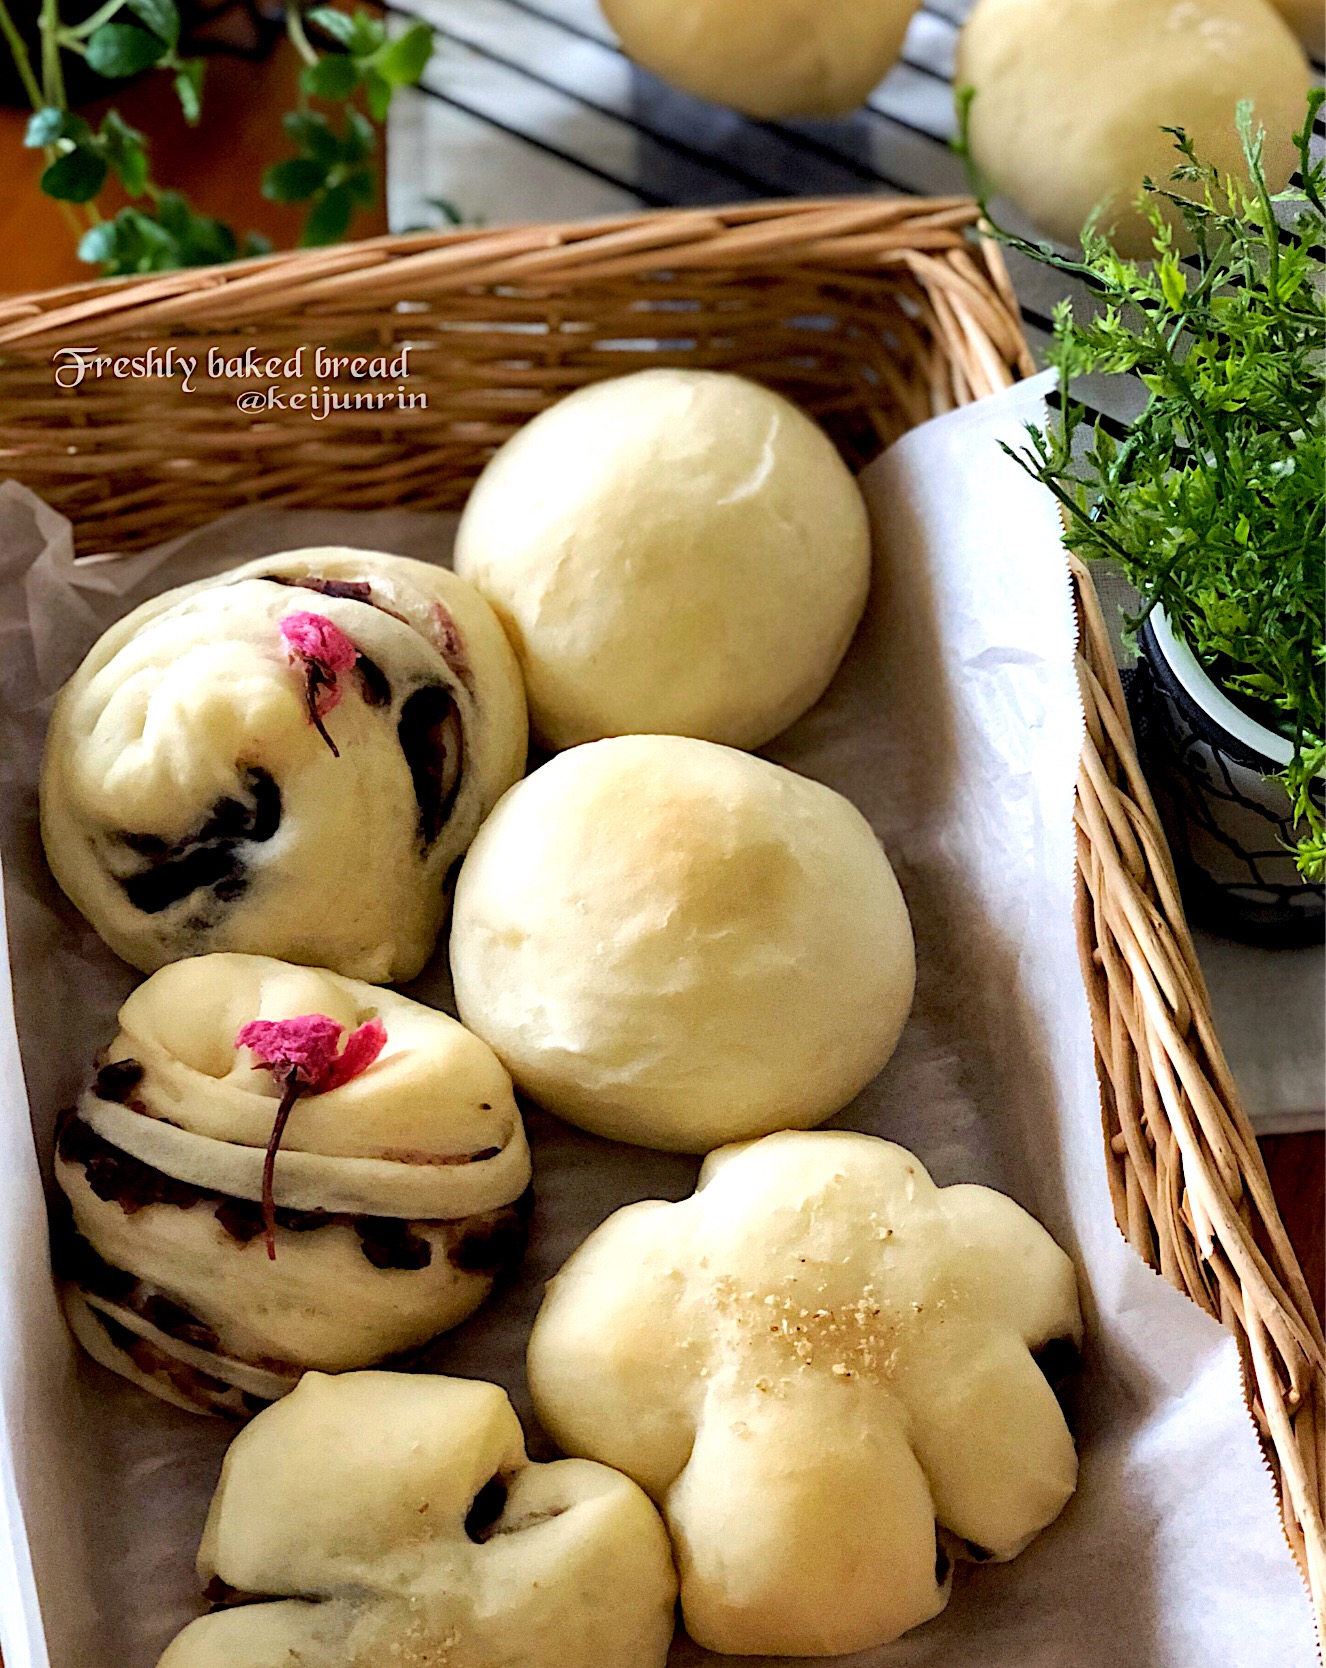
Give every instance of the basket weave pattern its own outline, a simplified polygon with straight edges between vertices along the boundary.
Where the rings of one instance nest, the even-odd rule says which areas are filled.
[[[19,478],[74,521],[80,550],[133,549],[243,505],[458,508],[492,450],[532,416],[580,384],[649,365],[739,366],[811,410],[858,467],[917,421],[1000,388],[1031,365],[1000,261],[964,239],[971,204],[953,199],[764,205],[718,213],[683,211],[567,226],[380,239],[321,252],[111,284],[93,283],[0,304],[0,472]],[[254,382],[217,380],[186,394],[177,381],[96,379],[68,392],[53,386],[52,352],[75,345],[123,355],[170,343],[190,354],[286,356],[309,342],[346,354],[410,354],[408,388],[427,392],[428,409],[336,412],[333,422],[284,413],[246,424],[233,401]]]
[[[741,371],[785,392],[820,419],[855,467],[920,421],[1005,387],[1033,368],[999,252],[975,235],[975,208],[968,200],[852,199],[634,215],[590,223],[386,238],[325,251],[0,301],[0,474],[18,478],[74,520],[80,550],[134,550],[243,505],[457,508],[493,449],[538,411],[585,382],[660,363]],[[1078,789],[1079,945],[1092,1015],[1116,1219],[1129,1242],[1154,1267],[1237,1335],[1250,1403],[1279,1486],[1286,1531],[1321,1618],[1326,1607],[1326,1345],[1219,1043],[1154,806],[1140,769],[1100,607],[1087,570],[1073,563],[1081,636],[1079,665],[1087,728]],[[284,354],[312,341],[338,352],[393,353],[410,344],[410,388],[427,391],[428,408],[382,414],[340,410],[324,423],[286,414],[246,423],[232,404],[243,384],[206,383],[187,395],[173,382],[100,380],[66,393],[52,387],[51,353],[67,345],[130,353],[147,347]]]

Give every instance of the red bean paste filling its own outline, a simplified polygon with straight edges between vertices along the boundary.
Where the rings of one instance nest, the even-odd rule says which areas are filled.
[[[205,1321],[130,1273],[107,1262],[77,1230],[69,1202],[61,1194],[53,1207],[51,1243],[53,1269],[57,1277],[104,1301],[134,1313],[163,1334],[179,1342],[218,1355],[223,1353],[218,1335]]]
[[[1070,1381],[1081,1366],[1081,1355],[1078,1345],[1071,1336],[1053,1337],[1032,1352],[1033,1360],[1050,1386],[1072,1430],[1069,1401]]]
[[[484,1544],[491,1536],[506,1507],[508,1494],[507,1485],[500,1475],[495,1475],[478,1490],[464,1521],[464,1527],[467,1537],[476,1544]]]
[[[460,715],[448,690],[439,685],[426,685],[414,691],[404,702],[398,724],[398,738],[410,773],[420,818],[420,838],[425,848],[431,846],[442,832],[459,790],[463,766],[463,740]]]
[[[225,1381],[188,1364],[166,1355],[151,1343],[102,1311],[93,1309],[91,1313],[114,1347],[126,1356],[147,1376],[168,1379],[186,1398],[207,1403],[215,1399],[230,1399],[234,1397],[234,1387]]]
[[[205,1588],[203,1596],[212,1612],[273,1601],[276,1595],[256,1594],[233,1587],[218,1576],[213,1576]]]
[[[146,861],[147,867],[118,880],[132,906],[145,914],[154,915],[176,904],[200,889],[209,888],[220,903],[234,902],[247,887],[249,878],[244,848],[270,840],[280,827],[282,808],[281,791],[272,777],[264,770],[253,766],[243,772],[244,798],[223,797],[214,804],[205,822],[196,832],[173,844],[154,834],[124,833],[122,843]]]
[[[56,1148],[61,1160],[82,1167],[91,1190],[103,1201],[117,1203],[128,1216],[154,1203],[188,1210],[205,1204],[231,1239],[242,1246],[265,1232],[261,1204],[173,1178],[110,1143],[71,1110],[57,1122]],[[354,1228],[364,1257],[377,1269],[421,1270],[431,1265],[435,1245],[418,1230],[455,1228],[460,1224],[276,1207],[276,1226],[295,1233],[335,1226]],[[524,1254],[533,1199],[532,1185],[521,1198],[473,1221],[446,1249],[447,1260],[460,1272],[497,1276],[511,1270]]]

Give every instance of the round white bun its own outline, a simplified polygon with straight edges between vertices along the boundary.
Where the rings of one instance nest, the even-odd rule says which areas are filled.
[[[455,992],[462,1021],[492,1046],[520,1087],[544,1106],[590,1132],[653,1148],[697,1152],[783,1128],[813,1126],[843,1107],[889,1060],[909,1011],[915,978],[909,914],[892,869],[868,823],[843,796],[767,761],[702,741],[669,735],[608,739],[561,754],[504,795],[471,848],[458,881],[450,945]]]
[[[629,56],[680,89],[760,118],[843,115],[859,106],[896,60],[918,0],[768,0],[757,6],[749,0],[602,0],[603,10]]]
[[[824,433],[796,407],[766,388],[728,374],[659,368],[588,386],[537,417],[504,446],[480,477],[464,512],[456,544],[455,569],[487,598],[501,619],[522,666],[536,734],[553,750],[620,733],[677,733],[744,747],[756,747],[788,726],[819,698],[836,670],[863,610],[869,582],[869,529],[863,499],[848,469]]]
[[[1240,179],[1246,175],[1234,117],[1239,100],[1253,100],[1255,119],[1267,129],[1265,167],[1273,191],[1284,187],[1296,162],[1289,136],[1302,125],[1309,75],[1307,61],[1285,22],[1262,0],[978,0],[959,42],[956,84],[974,87],[970,134],[973,157],[984,175],[1051,237],[1072,245],[1094,212],[1125,255],[1151,254],[1151,229],[1132,204],[1147,176],[1163,184],[1181,159],[1165,126],[1183,127],[1194,141],[1199,158]]]
[[[1283,16],[1300,39],[1306,49],[1321,59],[1326,41],[1326,14],[1320,0],[1271,0],[1277,11]]]

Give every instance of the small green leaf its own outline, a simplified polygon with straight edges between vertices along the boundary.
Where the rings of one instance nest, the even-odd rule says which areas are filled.
[[[265,171],[262,180],[262,194],[269,200],[280,203],[287,203],[308,200],[325,184],[327,173],[326,165],[314,158],[299,157],[277,162]]]
[[[105,258],[105,269],[108,275],[157,272],[174,269],[182,264],[181,251],[178,241],[149,213],[131,206],[121,210],[112,222],[113,240],[109,254]]]
[[[340,155],[345,162],[352,165],[362,161],[373,153],[376,143],[376,133],[371,123],[359,112],[352,108],[346,111],[345,129],[340,141]]]
[[[341,159],[341,145],[324,115],[306,112],[291,112],[283,118],[283,129],[303,155],[315,158],[330,166]]]
[[[353,210],[353,197],[348,187],[344,184],[332,188],[319,198],[308,217],[301,238],[301,246],[312,247],[333,244],[343,239],[348,228]]]
[[[392,85],[375,70],[370,70],[365,77],[366,102],[373,120],[379,123],[385,122],[394,91]]]
[[[1172,253],[1167,253],[1159,263],[1158,273],[1162,294],[1172,309],[1179,312],[1182,308],[1187,294],[1186,279],[1177,259]]]
[[[361,58],[369,57],[378,51],[386,40],[386,28],[381,20],[362,10],[356,10],[352,17],[352,30],[349,42],[349,49],[354,56]]]
[[[66,138],[78,142],[89,137],[91,132],[89,125],[83,117],[52,107],[46,107],[34,113],[29,120],[25,131],[24,146],[31,148],[40,148]]]
[[[192,211],[186,199],[178,191],[163,192],[157,201],[153,224],[157,224],[177,240],[187,234],[192,215]]]
[[[247,258],[257,257],[271,253],[273,248],[271,240],[264,235],[259,233],[250,232],[244,238],[241,246],[240,253],[242,257]]]
[[[306,21],[330,36],[344,46],[349,47],[355,34],[355,20],[348,14],[332,7],[318,7],[306,13]]]
[[[166,43],[168,47],[174,47],[178,42],[180,31],[180,16],[174,0],[126,0],[128,9],[154,34]]]
[[[97,195],[105,181],[108,170],[107,162],[94,150],[80,146],[59,157],[47,167],[41,177],[40,187],[45,194],[56,199],[77,203],[87,202]]]
[[[152,268],[158,271],[168,266],[196,266],[216,264],[233,259],[237,251],[237,240],[232,229],[211,217],[197,213],[179,192],[163,192],[157,202],[155,222],[144,216],[143,234],[151,241],[168,238],[175,243],[176,257]]]
[[[200,58],[182,61],[174,80],[175,90],[186,121],[190,126],[196,126],[201,117],[202,92],[206,68],[206,60]]]
[[[117,111],[111,110],[104,118],[98,135],[102,153],[109,165],[116,173],[130,196],[141,196],[146,188],[148,176],[148,158],[144,136],[126,123]]]
[[[77,248],[78,259],[89,264],[104,264],[114,260],[120,240],[116,221],[102,222],[90,228],[81,238]]]
[[[360,70],[352,57],[344,53],[331,53],[320,57],[316,63],[306,66],[301,73],[300,83],[303,90],[311,96],[338,102],[350,98],[361,80]]]
[[[433,53],[433,32],[426,24],[416,23],[390,41],[374,56],[373,66],[382,77],[394,86],[415,85]]]
[[[168,51],[167,43],[156,34],[132,25],[108,23],[97,29],[87,42],[87,62],[97,73],[108,78],[123,78],[135,75],[150,67]]]
[[[182,244],[182,265],[193,266],[223,264],[236,258],[238,242],[232,229],[214,218],[196,214],[191,216],[187,235]]]
[[[344,183],[356,204],[365,207],[371,206],[377,198],[377,179],[372,169],[365,168],[356,170],[347,176]]]

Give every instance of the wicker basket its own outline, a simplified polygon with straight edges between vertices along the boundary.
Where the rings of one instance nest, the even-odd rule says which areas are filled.
[[[494,447],[534,414],[582,383],[651,364],[737,369],[783,390],[820,419],[856,467],[917,422],[1007,386],[1033,367],[998,251],[974,235],[975,207],[965,200],[852,199],[638,215],[591,223],[408,236],[164,277],[85,285],[0,303],[0,475],[14,475],[73,519],[82,550],[134,550],[242,505],[456,508]],[[1262,1160],[1222,1054],[1154,806],[1140,771],[1107,634],[1089,574],[1073,564],[1081,627],[1080,676],[1088,726],[1078,791],[1079,944],[1094,1025],[1116,1219],[1138,1253],[1238,1336],[1250,1402],[1278,1482],[1288,1540],[1311,1588],[1320,1625],[1326,1603],[1326,1385],[1322,1326],[1278,1215]],[[254,382],[222,377],[185,392],[176,381],[99,378],[64,393],[52,386],[52,353],[75,346],[128,356],[152,346],[196,354],[287,356],[303,343],[357,355],[410,351],[408,389],[427,394],[426,406],[387,411],[339,410],[325,421],[285,410],[246,424],[233,403]]]

